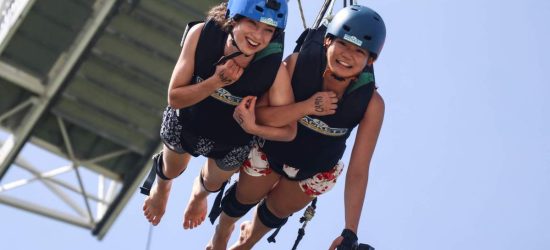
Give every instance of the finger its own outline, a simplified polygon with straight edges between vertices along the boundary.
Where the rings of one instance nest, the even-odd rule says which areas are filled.
[[[331,91],[328,91],[329,98],[330,97],[336,97],[337,96],[335,92]]]
[[[255,108],[257,97],[254,96],[253,99],[252,97],[248,103],[248,110],[253,111],[255,110]]]
[[[330,99],[332,103],[337,103],[338,102],[338,98],[336,97],[331,97],[331,99]]]
[[[224,65],[225,66],[228,68],[232,67],[235,63],[234,63],[233,59],[229,59],[229,61],[228,59]]]
[[[337,246],[336,240],[335,242],[334,240],[329,248],[329,250],[335,250]]]
[[[243,105],[245,108],[245,110],[248,109],[249,104],[253,98],[255,96],[247,96],[243,98],[242,99],[239,105]]]

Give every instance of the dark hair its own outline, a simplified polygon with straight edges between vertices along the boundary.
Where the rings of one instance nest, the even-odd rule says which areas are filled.
[[[227,12],[227,2],[223,2],[218,5],[213,7],[208,11],[207,15],[207,19],[213,20],[215,22],[221,27],[223,28],[221,29],[228,32],[232,29],[234,20],[228,19],[226,14]]]

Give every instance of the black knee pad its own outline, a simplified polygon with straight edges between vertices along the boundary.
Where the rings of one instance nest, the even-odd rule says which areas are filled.
[[[226,192],[221,202],[222,211],[230,217],[239,218],[246,214],[249,210],[257,204],[258,203],[250,204],[243,204],[238,201],[236,195],[237,186],[237,182],[235,182]]]
[[[266,204],[265,200],[264,199],[258,207],[257,212],[258,217],[262,223],[266,226],[270,228],[278,228],[282,226],[287,222],[288,218],[288,217],[284,218],[280,218],[274,215],[269,209]]]

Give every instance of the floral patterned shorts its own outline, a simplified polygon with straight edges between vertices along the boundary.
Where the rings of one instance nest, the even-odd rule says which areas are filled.
[[[307,179],[298,181],[301,189],[304,193],[312,197],[315,197],[329,191],[335,184],[338,177],[342,172],[344,165],[342,161],[339,161],[333,168],[327,171],[319,173],[312,177]],[[246,174],[256,177],[265,176],[269,174],[273,171],[270,167],[265,153],[261,151],[257,145],[254,145],[247,159],[241,168]],[[299,170],[285,164],[283,166],[283,171],[290,177],[296,176]]]
[[[210,139],[195,135],[186,130],[179,118],[178,110],[167,107],[163,114],[163,120],[160,133],[160,136],[164,144],[171,150],[179,154],[188,153],[196,157],[197,156],[202,155],[214,159],[219,168],[226,171],[230,171],[238,169],[248,157],[253,142],[251,141],[248,145],[236,146],[238,147],[217,144]]]

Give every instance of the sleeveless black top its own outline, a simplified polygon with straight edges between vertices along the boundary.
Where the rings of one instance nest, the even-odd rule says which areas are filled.
[[[359,123],[364,115],[375,88],[373,69],[369,65],[356,81],[352,82],[339,102],[336,114],[325,116],[307,116],[299,119],[297,137],[291,142],[266,141],[262,150],[267,154],[270,165],[281,174],[282,165],[286,164],[299,170],[295,177],[288,177],[295,180],[307,179],[318,173],[326,171],[334,167],[343,155],[346,147],[346,140],[352,131]],[[306,100],[318,91],[322,91],[323,81],[322,75],[326,67],[326,58],[323,43],[324,27],[316,30],[310,30],[300,50],[292,79],[292,85],[296,102]]]
[[[228,86],[219,89],[208,97],[195,105],[181,109],[179,117],[183,124],[194,134],[211,140],[215,142],[227,146],[242,146],[250,143],[252,136],[244,131],[232,117],[235,108],[243,97],[250,96],[255,96],[259,97],[269,90],[277,74],[282,57],[283,47],[282,43],[275,39],[265,49],[257,53],[252,61],[245,69],[239,80]],[[225,43],[228,35],[215,21],[207,20],[199,38],[195,55],[195,66],[192,84],[197,84],[213,75],[216,67],[214,65],[223,55]]]

